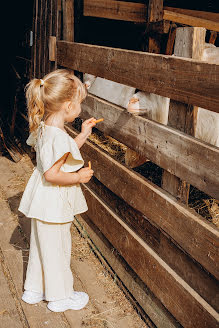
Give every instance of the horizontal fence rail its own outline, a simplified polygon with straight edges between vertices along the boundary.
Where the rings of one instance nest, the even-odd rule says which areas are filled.
[[[168,126],[163,125],[148,119],[143,118],[139,116],[134,116],[130,114],[125,110],[102,99],[92,95],[88,95],[82,105],[83,109],[81,117],[86,118],[91,116],[100,117],[104,117],[104,122],[98,124],[98,129],[115,138],[126,145],[149,159],[156,164],[182,179],[186,181],[215,198],[219,200],[219,148],[213,146]]]
[[[92,166],[95,172],[95,176],[99,180],[108,188],[131,206],[142,213],[164,231],[191,256],[218,279],[219,275],[218,265],[219,261],[219,256],[218,243],[219,233],[215,227],[204,219],[194,211],[179,203],[169,194],[110,157],[110,156],[89,142],[82,147],[82,154],[85,159],[92,161]],[[77,135],[72,129],[67,127],[68,132],[74,137]]]
[[[216,326],[219,316],[217,312],[206,302],[188,285],[131,229],[103,202],[87,187],[83,185],[83,190],[89,206],[89,216],[92,220],[127,262],[135,271],[151,290],[161,301],[165,306],[179,321],[184,327],[203,327],[207,326],[212,328]]]
[[[219,65],[210,64],[190,59],[186,59],[178,57],[154,54],[135,51],[99,46],[62,41],[57,41],[57,64],[75,70],[88,73],[137,88],[141,90],[168,97],[181,102],[198,106],[217,112],[219,112]]]

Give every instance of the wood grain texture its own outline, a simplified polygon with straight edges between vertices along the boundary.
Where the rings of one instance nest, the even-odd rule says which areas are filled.
[[[108,155],[90,143],[86,143],[81,150],[85,160],[91,160],[93,169],[95,173],[95,177],[114,193],[121,198],[131,206],[145,215],[151,222],[164,231],[183,249],[217,278],[219,277],[218,262],[218,248],[219,233],[217,229],[194,211],[176,201],[176,199],[166,192],[124,166],[113,159]],[[66,129],[75,137],[75,133],[69,128]]]
[[[92,220],[128,263],[151,290],[155,296],[159,298],[164,305],[183,326],[190,327],[215,327],[219,316],[216,311],[212,308],[192,289],[155,253],[152,249],[115,214],[88,188],[83,185],[83,190],[89,206],[89,215]]]
[[[184,180],[215,198],[219,200],[219,150],[217,147],[210,145],[184,133],[142,117],[135,117],[122,108],[112,104],[97,97],[89,95],[82,105],[83,110],[81,116],[84,118],[95,117],[104,117],[104,122],[98,123],[98,128],[106,134],[115,138],[140,154],[166,170]]]
[[[55,61],[56,57],[56,37],[52,36],[50,36],[49,41],[49,60],[51,61]]]
[[[155,22],[162,21],[163,19],[163,0],[149,0],[148,9],[148,22]]]
[[[168,10],[164,9],[164,13],[163,18],[170,21],[178,23],[196,27],[203,27],[207,29],[217,31],[219,32],[219,22],[216,22],[211,20],[198,17],[191,16],[186,14]]]
[[[147,8],[145,4],[130,2],[110,0],[84,0],[84,16],[99,17],[109,19],[122,20],[127,21],[131,21],[141,23],[145,23],[147,20]],[[219,14],[215,13],[200,11],[177,8],[169,7],[164,7],[163,14],[163,19],[178,23],[183,24],[190,26],[204,27],[204,28],[215,31],[219,31]],[[153,10],[151,17],[151,22],[161,19],[162,14],[157,12]],[[157,0],[153,2],[158,3],[159,7],[161,4],[161,0]]]
[[[87,215],[85,213],[76,216],[77,221],[83,229],[88,234],[92,241],[92,242],[107,262],[109,266],[109,270],[113,270],[118,277],[122,282],[125,287],[126,287],[157,328],[170,328],[181,327],[163,305],[153,294],[137,275],[134,271],[120,255],[117,251],[113,246],[101,232],[98,228]],[[101,262],[105,264],[101,257]],[[151,327],[149,323],[147,327]]]
[[[146,53],[142,52],[99,46],[75,43],[61,41],[57,41],[57,61],[59,65],[83,72],[88,73],[137,88],[143,91],[151,92],[157,94],[179,101],[203,107],[219,113],[219,65],[205,63],[188,59],[170,56]]]
[[[176,29],[176,34],[174,51],[174,55],[181,57],[191,58],[195,59],[200,60],[203,52],[205,43],[206,29],[202,28],[194,27],[183,27]],[[197,108],[186,104],[175,101],[171,99],[169,107],[168,124],[170,126],[188,134],[194,136],[195,127],[194,126],[194,116],[196,116]],[[179,178],[164,170],[162,178],[162,187],[180,200],[188,206],[189,196],[190,184],[185,181],[179,179]]]
[[[72,0],[64,0],[62,1],[63,5],[63,12],[62,10],[63,16],[63,40],[74,42],[74,1]]]
[[[84,0],[84,4],[83,15],[86,16],[98,17],[111,19],[129,21],[142,23],[146,21],[147,12],[147,8],[145,4],[120,1],[110,0],[112,1],[100,0]]]
[[[94,177],[87,185],[99,198],[103,201],[141,238],[178,274],[181,278],[203,298],[217,311],[219,310],[219,306],[218,302],[219,292],[218,280],[215,278],[205,269],[190,255],[172,238],[167,233],[161,229],[144,214],[136,210],[110,190]],[[144,200],[144,196],[136,194],[131,196],[133,200],[137,197],[142,197],[142,203]],[[95,168],[95,172],[99,169]]]

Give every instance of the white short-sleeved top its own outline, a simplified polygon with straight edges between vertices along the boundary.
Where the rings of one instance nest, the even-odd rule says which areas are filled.
[[[52,126],[45,125],[45,123],[41,122],[35,137],[32,132],[27,140],[27,144],[35,148],[36,154],[36,160],[37,164],[26,186],[18,209],[27,217],[32,218],[36,218],[46,222],[61,223],[72,221],[74,220],[74,215],[87,211],[88,207],[80,186],[78,183],[70,186],[61,186],[47,182],[45,179],[43,174],[58,160],[66,153],[69,153],[65,163],[62,166],[60,170],[64,172],[74,172],[78,170],[83,166],[84,162],[82,158],[78,147],[75,141],[65,132],[59,128]]]

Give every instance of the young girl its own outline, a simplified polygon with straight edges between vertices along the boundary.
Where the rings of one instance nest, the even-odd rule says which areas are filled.
[[[82,169],[84,163],[79,150],[90,134],[95,123],[95,119],[91,118],[85,121],[82,125],[81,133],[74,139],[69,136],[64,127],[64,122],[72,122],[81,112],[80,104],[86,96],[85,87],[78,78],[74,76],[72,72],[64,69],[59,69],[48,74],[42,79],[32,79],[26,87],[26,93],[29,121],[30,135],[26,142],[35,148],[37,164],[28,182],[20,203],[19,210],[31,219],[31,233],[29,258],[22,300],[30,304],[34,304],[43,300],[48,301],[48,307],[51,311],[60,312],[70,309],[78,310],[83,308],[88,303],[89,297],[85,292],[77,292],[73,290],[73,276],[70,268],[71,250],[71,238],[70,227],[75,215],[87,211],[87,205],[80,187],[80,183],[87,183],[93,175],[93,170],[87,167]]]

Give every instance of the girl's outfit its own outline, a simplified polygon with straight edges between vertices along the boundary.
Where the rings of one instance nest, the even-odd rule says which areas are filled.
[[[31,218],[31,228],[30,249],[29,258],[24,289],[28,291],[37,292],[45,295],[45,299],[49,301],[55,301],[65,299],[71,296],[73,291],[73,276],[70,268],[71,250],[71,240],[70,227],[75,215],[87,211],[87,204],[79,184],[75,184],[70,186],[61,186],[50,183],[46,181],[43,174],[58,160],[66,153],[70,153],[60,170],[64,172],[74,172],[80,169],[84,163],[77,145],[75,141],[65,132],[59,128],[52,126],[45,125],[45,123],[41,122],[36,134],[31,133],[27,140],[27,144],[35,148],[36,154],[36,160],[37,164],[27,184],[19,206],[19,211],[23,213],[26,217]]]

